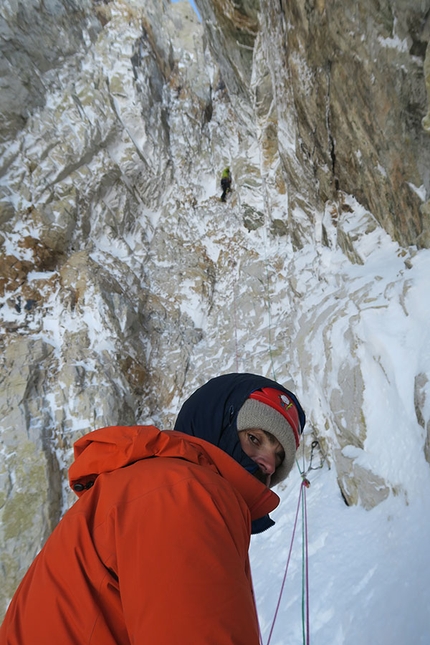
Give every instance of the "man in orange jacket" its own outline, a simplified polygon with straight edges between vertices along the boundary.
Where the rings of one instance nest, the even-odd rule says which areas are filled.
[[[29,569],[12,600],[0,631],[0,645],[144,645],[200,644],[209,645],[259,645],[259,630],[252,590],[248,556],[251,525],[261,531],[272,523],[267,514],[276,507],[280,499],[266,485],[283,479],[290,470],[305,421],[303,410],[293,394],[273,381],[252,374],[230,374],[213,379],[194,393],[179,412],[176,431],[161,431],[152,426],[110,427],[92,432],[75,442],[75,460],[69,471],[70,484],[80,499],[64,516]]]

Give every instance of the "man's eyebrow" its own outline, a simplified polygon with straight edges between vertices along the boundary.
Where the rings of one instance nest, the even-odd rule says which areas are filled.
[[[276,442],[280,443],[278,439],[272,434],[269,432],[265,430],[263,430],[264,433],[268,438],[271,444],[275,444]],[[285,457],[285,451],[281,444],[281,449],[276,453],[284,459]]]
[[[278,439],[271,433],[269,431],[263,430],[264,433],[268,438],[270,442],[270,443],[274,444],[274,443],[278,442]]]

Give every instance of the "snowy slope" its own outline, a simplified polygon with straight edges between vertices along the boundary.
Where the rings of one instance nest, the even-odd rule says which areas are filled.
[[[411,269],[406,270],[388,236],[383,235],[375,246],[370,239],[363,239],[361,249],[367,258],[362,266],[353,266],[333,253],[326,253],[325,263],[330,265],[331,283],[341,274],[350,292],[366,285],[366,293],[372,293],[374,300],[362,310],[359,322],[360,344],[357,349],[364,376],[364,412],[367,422],[367,436],[362,450],[350,446],[343,449],[360,464],[382,475],[394,485],[387,499],[371,510],[346,506],[339,492],[334,470],[325,463],[321,469],[308,472],[311,487],[307,490],[309,545],[310,643],[361,645],[368,642],[395,645],[430,644],[430,592],[428,582],[430,571],[430,501],[428,493],[430,478],[429,466],[423,455],[424,431],[418,424],[414,408],[413,387],[415,374],[428,371],[430,359],[429,322],[430,255],[428,251],[414,252]],[[301,480],[298,468],[281,494],[281,504],[273,515],[277,523],[272,531],[253,538],[251,550],[255,588],[264,643],[268,638],[287,560]],[[300,514],[298,528],[279,612],[270,642],[279,645],[302,642],[302,519]],[[344,358],[342,326],[332,337],[331,372],[339,375]],[[315,385],[310,387],[306,402],[312,419],[316,420],[317,414],[313,403],[321,398],[321,389],[315,377]],[[307,350],[317,363],[322,351],[320,337],[310,338]],[[311,311],[321,310],[321,294],[306,298],[306,308]],[[310,465],[298,458],[302,472]],[[307,435],[304,442],[308,447],[313,438]],[[342,304],[348,311],[347,299]]]

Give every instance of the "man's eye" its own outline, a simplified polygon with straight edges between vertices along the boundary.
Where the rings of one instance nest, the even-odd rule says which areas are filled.
[[[248,436],[250,441],[254,444],[256,445],[260,445],[259,444],[258,438],[255,435],[249,434]]]

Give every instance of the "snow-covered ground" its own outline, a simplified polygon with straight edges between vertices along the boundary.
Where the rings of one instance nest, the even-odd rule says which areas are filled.
[[[393,495],[374,509],[367,511],[360,507],[346,507],[341,497],[334,472],[326,467],[308,474],[311,485],[306,491],[308,526],[309,607],[310,643],[325,645],[362,645],[369,642],[391,645],[430,644],[430,592],[428,584],[430,569],[429,536],[430,502],[428,492],[430,482],[427,464],[419,463],[416,473],[416,488],[408,504],[401,498]],[[289,550],[300,489],[301,478],[298,469],[290,478],[287,490],[281,492],[281,504],[273,514],[276,524],[268,533],[252,537],[251,561],[263,643],[267,642],[280,592]],[[300,511],[293,549],[280,606],[270,642],[274,645],[302,643],[302,515]],[[391,440],[387,427],[386,440]]]

